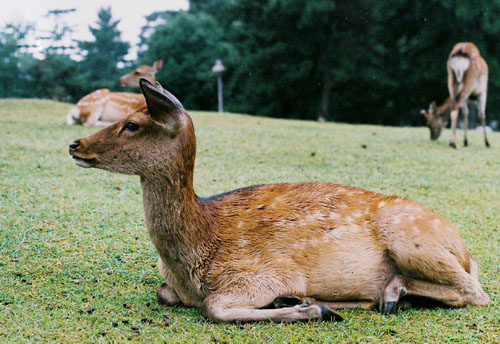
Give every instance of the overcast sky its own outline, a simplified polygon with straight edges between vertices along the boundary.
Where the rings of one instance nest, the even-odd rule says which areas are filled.
[[[138,43],[138,37],[141,27],[146,23],[144,16],[156,11],[188,9],[188,0],[141,0],[137,1],[129,0],[0,0],[0,26],[2,27],[7,23],[34,23],[39,31],[52,30],[53,22],[45,16],[49,10],[76,8],[76,12],[64,15],[64,22],[68,24],[74,29],[73,39],[87,40],[92,37],[87,27],[96,22],[98,10],[102,7],[111,7],[113,19],[121,19],[118,28],[122,34],[122,40],[127,41],[133,46]],[[135,59],[135,51],[132,51],[127,58]],[[45,42],[26,42],[30,44],[36,43],[42,46]]]

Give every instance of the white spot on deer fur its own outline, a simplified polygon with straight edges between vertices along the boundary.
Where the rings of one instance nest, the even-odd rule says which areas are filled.
[[[439,219],[435,219],[431,222],[433,223],[433,227],[436,229],[439,229],[441,226],[441,221]]]
[[[308,222],[314,222],[316,221],[324,218],[324,214],[320,211],[315,211],[314,213],[310,214],[307,215],[305,220]]]
[[[240,221],[237,226],[238,228],[242,228],[244,226],[244,222],[242,221]]]
[[[412,226],[412,230],[414,234],[419,234],[420,232],[419,228],[416,226]]]
[[[309,240],[309,244],[312,245],[318,245],[319,242],[318,239],[314,238],[312,238]]]
[[[353,217],[358,218],[362,217],[362,216],[361,212],[357,211],[353,212]]]
[[[329,231],[328,236],[329,236],[337,240],[341,240],[343,236],[347,233],[350,233],[357,232],[361,231],[361,227],[357,225],[352,224],[348,224],[350,225],[341,226]]]
[[[408,220],[411,221],[415,221],[415,216],[410,214],[409,216],[408,214]]]
[[[330,219],[337,219],[341,216],[337,213],[333,212],[329,212],[328,216],[329,216]]]
[[[386,202],[384,201],[378,203],[378,207],[379,209],[385,206]]]
[[[346,222],[348,222],[352,223],[353,222],[353,218],[351,216],[347,216],[344,218]]]
[[[393,219],[392,223],[395,225],[399,224],[401,221],[401,220],[400,216],[396,215]]]
[[[248,240],[244,239],[239,239],[238,243],[240,247],[244,247],[248,244]]]
[[[402,199],[401,198],[398,198],[394,199],[393,203],[394,202],[398,203],[402,201]]]

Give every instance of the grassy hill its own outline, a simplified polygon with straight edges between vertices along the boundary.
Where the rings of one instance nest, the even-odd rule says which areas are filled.
[[[453,150],[448,147],[449,131],[437,142],[430,142],[427,128],[402,128],[281,120],[238,115],[192,112],[198,140],[194,187],[201,197],[253,184],[304,181],[329,181],[358,186],[386,194],[395,194],[411,198],[442,214],[456,224],[469,250],[479,263],[481,282],[493,301],[488,307],[413,309],[383,316],[374,311],[340,310],[346,320],[341,323],[314,322],[294,324],[261,323],[237,325],[215,324],[203,318],[199,310],[185,307],[166,308],[155,304],[156,287],[161,283],[156,267],[157,256],[146,230],[138,177],[114,174],[99,170],[78,168],[68,156],[68,143],[97,129],[65,125],[65,115],[71,105],[41,100],[6,100],[0,101],[0,342],[76,342],[125,341],[182,343],[325,342],[500,342],[499,318],[500,266],[500,133],[490,135],[491,149],[484,148],[482,134],[472,131],[469,140],[471,147]]]

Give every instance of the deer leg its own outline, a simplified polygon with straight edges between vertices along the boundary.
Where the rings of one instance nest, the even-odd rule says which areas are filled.
[[[100,118],[101,118],[104,111],[104,104],[103,104],[91,110],[90,113],[88,117],[83,123],[84,126],[96,126],[99,121],[100,123]]]
[[[451,286],[435,283],[418,280],[413,278],[401,275],[394,275],[384,289],[379,308],[380,312],[387,315],[393,311],[400,298],[406,295],[410,295],[424,297],[436,300],[451,306],[462,306],[466,304],[467,300],[464,294],[460,292],[457,288]]]
[[[463,125],[464,129],[464,146],[468,146],[468,137],[467,133],[468,129],[468,116],[469,114],[468,105],[466,101],[465,101],[461,103],[461,107],[460,107],[462,111],[464,119]]]
[[[487,138],[486,125],[486,118],[485,114],[486,100],[486,92],[485,92],[479,96],[479,107],[481,119],[482,127],[483,127],[484,139],[486,147],[491,147]]]
[[[157,292],[157,299],[158,303],[162,305],[173,306],[181,303],[181,302],[174,290],[168,287],[167,283],[164,282],[158,287]]]
[[[466,304],[481,305],[489,303],[489,298],[482,289],[477,276],[477,266],[471,263],[470,255],[464,246],[455,228],[447,220],[414,202],[400,202],[386,203],[373,217],[374,223],[395,269],[404,272],[405,277],[398,275],[390,280],[382,292],[381,309],[384,313],[389,313],[402,295],[409,294],[432,298],[450,305],[458,306]]]
[[[374,301],[362,301],[364,300],[354,301],[325,301],[326,302],[316,300],[311,298],[304,298],[312,305],[316,304],[320,304],[328,307],[332,309],[371,309],[376,307],[377,303]]]
[[[369,309],[373,308],[378,304],[374,301],[366,301],[362,300],[356,301],[340,301],[336,302],[330,301],[321,301],[314,298],[306,297],[299,297],[292,295],[288,295],[284,296],[277,297],[273,302],[273,306],[276,308],[291,307],[297,305],[306,303],[310,305],[323,305],[328,307],[332,309]]]
[[[115,122],[101,121],[99,120],[94,123],[94,126],[99,127],[105,127],[109,126]]]
[[[310,305],[306,303],[284,308],[272,309],[259,309],[272,303],[277,296],[272,287],[255,285],[250,286],[247,279],[244,284],[234,283],[207,296],[204,301],[202,307],[202,311],[205,316],[216,322],[245,322],[262,321],[291,322],[313,320],[330,320],[341,321],[343,317],[326,306],[322,305]]]
[[[176,305],[181,303],[180,299],[174,290],[168,286],[169,285],[165,282],[158,287],[157,292],[157,300],[159,304],[164,305],[171,306]],[[160,274],[165,281],[170,281],[170,274],[160,257],[158,259],[158,267]]]
[[[456,130],[458,115],[458,108],[454,107],[453,106],[453,110],[452,110],[450,115],[451,121],[451,129],[450,146],[456,149]]]

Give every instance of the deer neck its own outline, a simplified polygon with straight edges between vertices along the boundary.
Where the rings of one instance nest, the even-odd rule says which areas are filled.
[[[451,110],[452,104],[453,102],[451,98],[447,98],[443,104],[441,106],[437,107],[436,112],[438,116],[439,116],[443,115],[447,113]]]
[[[170,174],[169,178],[162,178],[158,176],[153,179],[141,177],[141,183],[143,191],[143,200],[147,226],[151,238],[160,256],[166,265],[170,266],[171,270],[177,270],[176,267],[183,270],[189,270],[185,268],[203,265],[201,261],[206,259],[209,252],[209,247],[215,243],[215,234],[211,233],[213,218],[210,207],[195,196],[193,188],[193,170],[192,168],[185,173],[174,175]]]

